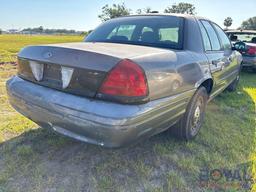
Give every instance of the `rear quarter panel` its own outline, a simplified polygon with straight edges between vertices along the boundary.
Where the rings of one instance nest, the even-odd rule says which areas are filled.
[[[202,82],[208,78],[211,78],[208,61],[204,54],[198,54],[193,52],[187,51],[170,51],[170,52],[155,55],[151,55],[142,57],[133,58],[133,60],[141,65],[145,71],[147,78],[149,89],[149,96],[151,100],[166,97],[183,93],[187,91],[195,90]]]

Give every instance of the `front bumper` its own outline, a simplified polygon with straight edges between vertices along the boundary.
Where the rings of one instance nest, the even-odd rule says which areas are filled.
[[[242,65],[244,67],[249,67],[256,68],[256,57],[253,57],[243,56],[243,60]]]
[[[11,105],[19,112],[41,126],[51,128],[60,133],[73,138],[90,143],[108,147],[120,147],[161,132],[177,121],[185,111],[186,106],[194,91],[190,91],[174,96],[149,102],[149,103],[138,105],[126,105],[85,98],[69,94],[32,83],[15,76],[7,82],[7,91]]]

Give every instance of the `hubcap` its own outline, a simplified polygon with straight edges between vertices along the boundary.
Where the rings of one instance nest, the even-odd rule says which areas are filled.
[[[191,133],[194,137],[196,135],[199,130],[201,125],[202,115],[203,98],[199,98],[201,99],[198,99],[195,109],[194,114],[192,117],[192,120],[191,125],[192,123],[191,129]]]
[[[200,112],[201,114],[200,108],[198,105],[194,113],[194,124],[197,124],[200,119]]]

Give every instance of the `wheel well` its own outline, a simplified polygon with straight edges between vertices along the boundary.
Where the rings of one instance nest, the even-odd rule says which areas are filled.
[[[206,88],[208,94],[210,94],[212,90],[213,86],[213,80],[212,79],[208,79],[206,80],[200,85]]]

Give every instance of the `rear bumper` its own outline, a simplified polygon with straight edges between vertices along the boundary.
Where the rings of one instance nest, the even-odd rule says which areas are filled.
[[[256,57],[253,57],[243,56],[243,60],[242,65],[244,67],[249,67],[256,68]]]
[[[166,129],[172,124],[176,122],[185,111],[186,106],[194,91],[189,91],[179,95],[153,101],[140,105],[126,105],[107,102],[85,98],[69,94],[34,84],[15,76],[6,83],[10,104],[19,112],[41,126],[51,128],[60,133],[73,138],[90,143],[108,147],[120,147],[135,142],[142,138],[149,137]]]

